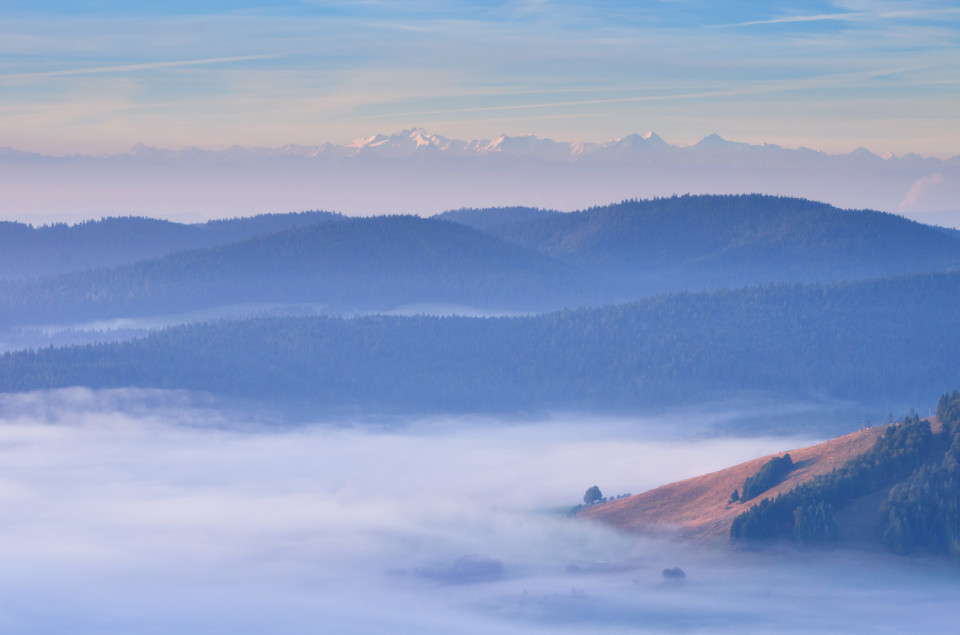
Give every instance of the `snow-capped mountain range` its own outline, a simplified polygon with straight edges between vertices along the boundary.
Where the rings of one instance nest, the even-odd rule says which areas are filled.
[[[192,148],[177,150],[159,149],[139,144],[126,153],[89,158],[107,159],[128,156],[139,158],[169,158],[217,155],[228,157],[251,157],[345,158],[368,157],[393,158],[420,155],[441,155],[451,157],[480,157],[499,156],[532,157],[550,161],[602,160],[621,161],[644,159],[686,158],[753,157],[769,159],[779,157],[862,160],[866,161],[895,160],[917,163],[960,165],[960,154],[946,161],[909,154],[899,157],[888,151],[878,155],[860,147],[847,154],[833,155],[807,148],[789,149],[773,144],[756,145],[728,140],[716,134],[708,135],[694,145],[671,145],[655,133],[632,134],[601,143],[589,142],[568,142],[539,137],[532,133],[518,136],[501,135],[494,139],[459,140],[432,134],[422,128],[411,128],[390,135],[380,134],[358,139],[344,146],[328,143],[312,146],[290,144],[275,148],[248,148],[237,146],[224,150],[203,150]],[[0,160],[14,156],[44,156],[19,152],[11,148],[1,148]]]
[[[911,215],[927,222],[960,226],[960,164],[960,155],[945,160],[915,155],[874,154],[863,147],[846,154],[830,154],[805,148],[789,149],[777,145],[740,143],[712,134],[689,146],[672,145],[654,133],[634,134],[601,143],[562,142],[534,135],[500,136],[494,139],[456,140],[413,128],[388,135],[378,134],[346,144],[290,145],[273,148],[184,149],[170,150],[137,145],[128,152],[102,156],[73,155],[53,157],[0,147],[0,218],[44,222],[123,214],[140,214],[182,219],[193,219],[321,208],[352,214],[397,213],[429,214],[465,206],[525,205],[570,210],[618,200],[689,193],[732,193],[755,192],[806,197],[850,208],[869,208]]]

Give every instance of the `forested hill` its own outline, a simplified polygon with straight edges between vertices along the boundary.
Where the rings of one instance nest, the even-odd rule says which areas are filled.
[[[238,303],[265,302],[292,303],[309,302],[360,309],[383,310],[410,303],[440,302],[529,309],[560,305],[559,293],[575,293],[587,285],[569,266],[541,254],[515,246],[473,229],[445,221],[407,216],[386,216],[370,218],[353,218],[309,225],[222,246],[178,252],[161,258],[118,267],[23,281],[0,281],[0,311],[6,324],[57,323],[121,316],[136,316],[183,312]]]
[[[788,398],[833,398],[868,404],[876,410],[934,403],[933,386],[960,385],[960,277],[960,273],[916,275],[894,279],[831,285],[790,285],[656,297],[625,305],[516,318],[391,317],[262,319],[176,327],[138,341],[13,353],[0,357],[0,391],[15,391],[68,386],[182,388],[264,400],[308,402],[318,408],[351,408],[396,412],[489,412],[572,409],[617,410],[686,403],[748,391]]]
[[[835,541],[846,535],[861,534],[861,539],[881,540],[891,549],[899,553],[923,553],[946,554],[960,560],[960,392],[941,396],[937,409],[941,430],[934,430],[929,422],[913,415],[897,425],[890,426],[868,451],[833,471],[774,496],[770,495],[734,518],[729,535],[737,541],[782,538],[805,542]]]
[[[749,285],[768,282],[821,282],[874,278],[906,273],[940,271],[960,268],[960,242],[955,235],[892,214],[863,210],[845,210],[803,199],[757,195],[700,195],[625,202],[569,213],[516,213],[517,222],[505,223],[503,210],[478,210],[449,217],[480,227],[505,240],[578,265],[586,266],[604,275],[626,278],[635,297],[645,293]],[[488,215],[497,222],[484,226],[483,217]]]
[[[495,230],[501,226],[528,222],[561,213],[559,211],[519,206],[509,206],[507,207],[481,208],[463,208],[443,212],[433,217],[450,221],[487,231]]]
[[[330,311],[387,310],[415,303],[459,304],[487,310],[524,312],[619,303],[661,293],[740,287],[777,282],[835,282],[960,268],[960,238],[942,230],[879,212],[842,210],[800,199],[747,195],[743,196],[689,196],[622,203],[571,213],[517,207],[451,211],[438,218],[395,217],[351,218],[320,212],[219,221],[193,226],[143,219],[111,219],[72,227],[56,226],[35,230],[21,226],[6,227],[7,250],[0,249],[0,263],[11,271],[83,267],[121,260],[138,259],[128,264],[20,280],[0,280],[0,326],[74,323],[92,320],[166,315],[252,303],[308,303],[330,307]],[[215,245],[150,258],[151,254],[199,243]]]
[[[162,256],[186,249],[226,244],[256,236],[343,217],[333,212],[312,211],[286,214],[265,214],[251,217],[216,220],[198,224],[186,224],[141,217],[115,217],[69,225],[63,223],[34,227],[20,223],[0,221],[0,278],[24,278],[119,265]]]
[[[960,391],[941,395],[935,419],[921,419],[914,413],[895,424],[863,429],[826,442],[749,461],[720,471],[674,483],[634,496],[579,508],[577,514],[630,531],[675,531],[690,539],[728,538],[757,547],[757,541],[794,541],[798,543],[837,543],[863,546],[883,544],[899,554],[944,554],[960,560]]]
[[[871,449],[878,438],[883,436],[887,426],[865,428],[812,446],[790,449],[788,453],[781,452],[752,460],[707,474],[668,484],[639,494],[580,507],[575,514],[608,524],[622,531],[675,534],[690,540],[729,540],[730,528],[735,518],[761,499],[744,502],[741,492],[749,482],[758,483],[757,477],[772,465],[786,465],[785,473],[763,485],[762,498],[773,498],[845,465]]]

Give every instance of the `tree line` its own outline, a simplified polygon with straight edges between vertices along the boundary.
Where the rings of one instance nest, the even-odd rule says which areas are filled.
[[[545,409],[625,410],[643,406],[701,402],[734,394],[761,393],[783,399],[836,398],[867,404],[877,412],[936,401],[928,386],[950,381],[960,386],[960,317],[953,311],[932,311],[931,306],[960,306],[960,274],[930,274],[890,280],[834,285],[793,285],[657,297],[630,304],[511,318],[365,316],[354,318],[308,317],[261,318],[182,325],[133,341],[16,352],[0,356],[0,390],[8,392],[69,386],[175,388],[278,401],[300,401],[321,408],[358,408],[391,411],[497,412]]]
[[[890,491],[875,513],[877,527],[884,543],[889,549],[902,554],[922,552],[960,557],[960,391],[941,395],[936,414],[944,427],[940,433],[933,434],[929,423],[915,415],[889,427],[869,451],[853,459],[844,466],[773,498],[766,498],[735,518],[730,529],[731,538],[736,541],[782,538],[805,542],[836,541],[839,532],[835,513],[862,496],[889,487]]]

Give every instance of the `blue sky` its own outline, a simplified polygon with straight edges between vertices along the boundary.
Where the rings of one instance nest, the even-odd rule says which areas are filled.
[[[367,135],[418,126],[449,137],[485,138],[529,132],[568,141],[601,141],[651,129],[673,143],[691,143],[712,132],[734,140],[846,152],[858,147],[941,156],[960,155],[960,4],[940,0],[799,2],[672,0],[639,2],[530,0],[465,2],[309,1],[254,2],[194,1],[141,2],[44,0],[0,7],[0,145],[54,154],[117,152],[140,142],[161,147],[343,143]]]

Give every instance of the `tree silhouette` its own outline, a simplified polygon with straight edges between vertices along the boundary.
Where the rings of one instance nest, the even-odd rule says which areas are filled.
[[[594,485],[586,490],[583,499],[586,505],[590,505],[594,504],[602,499],[602,495],[601,491],[597,485]]]

